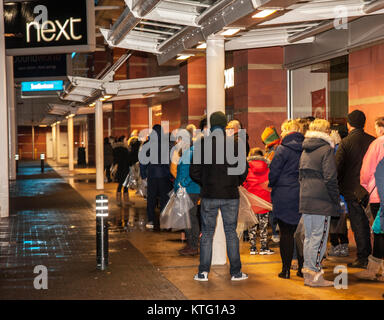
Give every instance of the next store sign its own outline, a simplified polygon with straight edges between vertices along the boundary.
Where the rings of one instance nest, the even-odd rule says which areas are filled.
[[[45,54],[61,53],[84,52],[95,51],[95,22],[94,5],[93,0],[69,0],[63,1],[41,0],[28,0],[20,2],[8,2],[4,3],[4,12],[6,43],[6,51],[7,55],[22,55]]]

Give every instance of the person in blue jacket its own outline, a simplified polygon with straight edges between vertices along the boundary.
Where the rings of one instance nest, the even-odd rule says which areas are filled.
[[[282,271],[278,276],[285,279],[290,279],[290,271],[294,249],[294,234],[301,217],[299,210],[300,193],[299,172],[299,167],[300,157],[302,153],[302,144],[304,140],[303,134],[299,132],[300,126],[296,120],[287,120],[282,125],[282,141],[276,151],[273,159],[270,165],[269,182],[269,186],[272,190],[271,195],[273,210],[273,214],[278,223],[280,231],[280,253],[282,260]],[[303,265],[303,257],[298,255],[298,270],[297,275],[302,276],[301,270]]]
[[[200,230],[198,215],[198,202],[200,198],[200,186],[195,182],[191,178],[189,173],[194,147],[190,147],[192,144],[192,134],[188,131],[190,138],[190,144],[188,144],[184,147],[180,148],[179,152],[180,158],[177,168],[177,174],[176,178],[174,182],[174,188],[175,194],[181,186],[186,189],[186,191],[193,202],[195,206],[189,211],[191,224],[191,229],[185,229],[187,243],[186,247],[178,251],[182,255],[198,255],[198,245]]]

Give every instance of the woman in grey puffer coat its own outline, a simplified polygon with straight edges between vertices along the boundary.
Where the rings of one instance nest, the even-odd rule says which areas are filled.
[[[337,177],[337,170],[334,153],[334,144],[333,139],[329,136],[330,130],[330,125],[327,120],[317,119],[310,124],[309,131],[307,131],[303,145],[303,152],[300,161],[299,177],[300,181],[300,211],[303,215],[305,229],[304,252],[304,267],[302,271],[304,275],[305,284],[313,287],[326,286],[333,286],[333,282],[324,280],[321,265],[321,261],[326,250],[331,216],[339,216],[339,193]]]

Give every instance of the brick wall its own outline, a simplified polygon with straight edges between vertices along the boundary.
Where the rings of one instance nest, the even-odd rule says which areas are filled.
[[[384,44],[381,44],[354,52],[350,53],[349,58],[349,112],[358,109],[364,112],[367,118],[366,127],[366,131],[375,136],[374,121],[378,116],[384,116]]]
[[[267,48],[235,51],[233,57],[233,62],[235,70],[235,86],[233,90],[234,108],[234,117],[242,122],[243,126],[246,128],[250,138],[250,147],[264,147],[260,137],[262,132],[266,126],[273,125],[279,130],[281,124],[287,117],[287,85],[286,70],[283,69],[284,51],[282,47],[273,47]]]

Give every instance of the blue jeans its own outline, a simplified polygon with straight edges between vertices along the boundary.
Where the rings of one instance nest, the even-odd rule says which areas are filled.
[[[241,271],[241,265],[239,249],[239,240],[236,232],[239,203],[239,199],[213,199],[203,198],[201,202],[201,213],[202,235],[200,242],[200,259],[199,272],[209,272],[212,258],[212,248],[213,238],[216,226],[216,221],[219,208],[221,212],[226,240],[227,253],[230,264],[230,272],[231,276],[239,274]]]
[[[304,268],[317,272],[321,271],[321,262],[326,250],[331,217],[327,216],[303,214],[303,220],[305,229],[304,252]]]

